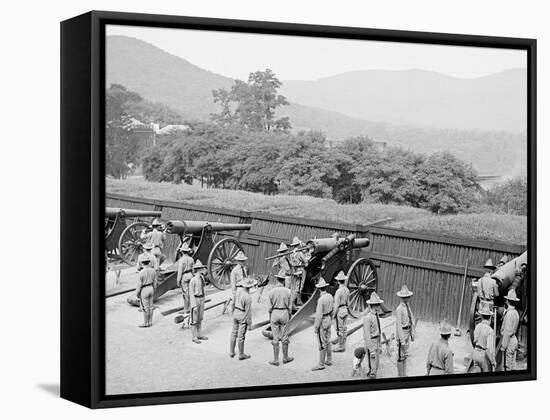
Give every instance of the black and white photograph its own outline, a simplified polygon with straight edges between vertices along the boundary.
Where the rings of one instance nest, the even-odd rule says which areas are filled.
[[[498,48],[107,24],[105,30],[105,390],[106,396],[354,381],[369,382],[425,376],[513,374],[529,369],[528,184],[528,62],[526,50]]]

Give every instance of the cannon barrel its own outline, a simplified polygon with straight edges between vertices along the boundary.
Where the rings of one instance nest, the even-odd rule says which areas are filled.
[[[527,251],[519,256],[513,259],[501,267],[494,273],[490,276],[498,280],[499,287],[501,294],[506,294],[507,290],[513,283],[517,275],[521,275],[521,267],[523,264],[527,264]]]
[[[225,223],[201,221],[187,221],[171,220],[166,223],[166,229],[167,233],[180,235],[189,234],[200,234],[205,226],[210,225],[212,232],[233,231],[241,231],[250,230],[252,224]]]
[[[143,210],[116,208],[107,207],[105,210],[105,218],[113,218],[118,215],[121,217],[160,217],[162,212],[161,211]]]
[[[353,248],[363,248],[369,245],[370,241],[369,238],[356,238],[354,234],[350,234],[350,235],[344,238],[327,238],[313,239],[307,242],[308,246],[312,247],[312,254],[315,255],[323,254],[327,253],[336,248],[342,243],[346,241],[353,241]]]

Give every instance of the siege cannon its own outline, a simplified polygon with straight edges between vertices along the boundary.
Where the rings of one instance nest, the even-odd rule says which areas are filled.
[[[143,219],[149,218],[160,217],[162,212],[158,211],[139,210],[107,207],[105,210],[105,246],[107,259],[112,259],[121,260],[129,265],[135,265],[137,262],[137,258],[142,251],[144,240],[141,239],[141,232],[149,228],[150,223]]]
[[[327,291],[333,295],[338,287],[335,277],[340,270],[344,271],[348,278],[346,284],[350,291],[348,302],[348,311],[352,317],[357,318],[367,309],[367,301],[372,293],[377,290],[378,276],[375,264],[368,258],[362,258],[354,259],[354,253],[360,249],[368,247],[370,240],[366,238],[358,238],[353,234],[346,237],[335,237],[309,240],[303,248],[309,248],[311,256],[305,268],[306,274],[300,293],[301,300],[305,302],[292,316],[288,325],[289,335],[315,312],[320,292],[315,286],[320,277],[323,277],[328,284]],[[263,331],[264,336],[271,338],[270,326]]]

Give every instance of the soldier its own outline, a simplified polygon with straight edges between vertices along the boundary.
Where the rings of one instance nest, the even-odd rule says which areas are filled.
[[[482,318],[481,322],[477,324],[474,330],[474,347],[472,357],[474,367],[477,368],[483,372],[493,372],[496,366],[495,355],[495,339],[494,332],[490,325],[493,313],[487,303],[483,303],[479,312]]]
[[[272,267],[277,269],[278,272],[284,271],[285,275],[290,275],[291,271],[290,263],[289,258],[285,255],[283,255],[273,261]],[[288,251],[288,247],[285,243],[281,242],[279,248],[277,249],[277,253],[280,254],[284,253]]]
[[[191,307],[190,322],[193,337],[192,341],[197,344],[201,344],[201,340],[208,340],[208,337],[202,335],[202,321],[204,316],[205,294],[205,282],[204,275],[206,268],[199,259],[194,263],[194,274],[189,283],[190,307]]]
[[[143,268],[139,273],[136,291],[136,295],[140,302],[140,305],[143,312],[143,324],[139,326],[143,328],[152,326],[153,309],[154,291],[157,286],[157,273],[150,265],[150,256],[144,256],[141,261]]]
[[[252,307],[251,309],[252,301],[249,290],[257,284],[256,280],[248,277],[247,277],[240,282],[240,289],[237,293],[234,307],[233,318],[233,325],[230,338],[230,356],[232,359],[235,355],[235,344],[237,341],[239,353],[239,360],[249,359],[251,356],[244,353],[245,338],[247,330],[252,324]]]
[[[369,306],[369,310],[363,320],[363,328],[365,347],[367,354],[369,365],[368,377],[372,379],[376,379],[377,372],[379,365],[379,354],[381,343],[381,337],[382,333],[378,314],[380,306],[383,302],[375,292],[372,293],[367,303]]]
[[[455,373],[454,372],[453,352],[450,350],[449,341],[452,331],[451,326],[445,321],[439,328],[441,338],[432,343],[429,349],[426,363],[427,373],[428,376],[451,374]]]
[[[485,303],[489,304],[490,309],[492,310],[494,303],[494,298],[499,296],[499,293],[497,281],[491,277],[491,275],[495,269],[495,267],[491,259],[488,259],[484,266],[487,270],[483,277],[480,278],[478,282],[478,287],[480,299]]]
[[[332,316],[334,304],[332,295],[326,292],[328,284],[321,276],[315,288],[320,289],[320,295],[317,303],[314,326],[314,333],[317,337],[319,346],[319,361],[318,365],[312,368],[313,371],[325,369],[325,366],[332,366],[332,353],[331,332]]]
[[[347,335],[347,325],[348,309],[347,304],[350,292],[348,288],[345,284],[347,277],[341,270],[335,278],[339,283],[339,287],[335,293],[334,298],[334,310],[333,317],[336,321],[336,327],[339,346],[332,351],[336,352],[345,352],[345,347]]]
[[[509,262],[509,257],[505,255],[499,260],[499,261],[497,265],[497,269],[501,267],[507,263]]]
[[[292,362],[294,358],[288,356],[289,335],[288,334],[288,324],[291,314],[291,294],[290,290],[284,287],[285,276],[282,272],[275,276],[278,281],[277,286],[270,290],[268,297],[268,308],[272,334],[273,335],[272,342],[274,357],[273,361],[269,361],[270,365],[279,366],[279,342],[282,342],[283,358],[283,364]]]
[[[143,266],[142,261],[145,256],[149,257],[150,262],[148,265],[154,269],[157,270],[159,269],[159,266],[157,258],[153,255],[152,251],[153,247],[151,243],[145,243],[143,246],[143,253],[141,253],[138,257],[137,264],[137,268],[138,272],[142,270]]]
[[[141,233],[141,239],[145,239],[146,243],[151,244],[153,248],[152,251],[153,255],[155,255],[158,261],[159,266],[162,264],[166,257],[162,252],[163,247],[166,240],[166,233],[160,230],[162,225],[156,218],[151,225],[151,231],[147,233],[144,229]]]
[[[292,276],[291,287],[291,291],[293,291],[293,304],[295,301],[297,305],[302,305],[301,297],[301,293],[306,273],[305,267],[307,266],[308,260],[305,253],[299,248],[303,248],[305,244],[296,236],[295,236],[290,246],[294,249],[289,258],[291,266]]]
[[[248,275],[245,263],[248,259],[242,251],[239,251],[235,258],[236,264],[231,271],[230,275],[230,279],[232,294],[232,306],[234,306],[236,299],[237,289],[241,287],[241,283],[244,278]]]
[[[177,286],[181,288],[184,306],[184,313],[189,314],[190,310],[190,306],[189,285],[190,281],[193,276],[193,272],[194,261],[191,255],[193,251],[186,242],[180,248],[182,255],[178,263],[177,282]]]
[[[519,314],[515,307],[515,305],[519,300],[514,289],[510,289],[505,297],[506,301],[506,308],[504,312],[501,330],[502,341],[501,342],[501,351],[503,351],[504,371],[509,371],[516,370],[516,358],[518,347],[517,331],[519,326]]]
[[[410,342],[414,340],[414,319],[408,302],[413,293],[413,292],[408,289],[406,285],[403,285],[401,289],[397,294],[401,301],[395,311],[396,327],[396,339],[398,347],[397,364],[398,375],[401,377],[407,376],[406,364],[409,353]]]

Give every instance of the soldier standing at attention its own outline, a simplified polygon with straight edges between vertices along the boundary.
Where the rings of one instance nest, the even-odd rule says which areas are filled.
[[[282,342],[283,358],[283,364],[292,362],[294,358],[288,356],[289,335],[288,334],[288,324],[291,314],[291,294],[290,290],[284,287],[285,276],[282,272],[275,276],[278,282],[277,286],[271,289],[268,295],[268,308],[272,334],[273,334],[272,342],[274,358],[273,361],[269,361],[270,365],[279,366],[279,342]]]
[[[144,256],[141,261],[143,268],[139,273],[136,291],[136,295],[140,302],[143,313],[143,324],[139,326],[143,328],[152,326],[154,291],[157,285],[157,272],[150,266],[150,259],[148,256]]]
[[[205,294],[205,282],[204,275],[206,268],[199,259],[194,264],[194,274],[189,283],[190,307],[191,307],[190,322],[193,337],[192,341],[197,344],[201,344],[201,340],[207,340],[208,338],[202,335],[202,321],[204,316]]]
[[[504,313],[501,329],[502,342],[501,343],[501,349],[504,353],[503,357],[504,363],[504,371],[509,371],[516,370],[516,358],[518,347],[518,340],[516,335],[519,325],[519,316],[518,312],[514,306],[519,300],[514,289],[510,289],[505,297],[506,301],[506,309]]]
[[[242,251],[239,251],[235,258],[236,264],[231,271],[230,276],[230,280],[232,295],[232,306],[234,306],[236,299],[237,293],[237,289],[241,287],[241,283],[248,274],[246,268],[245,263],[248,259]]]
[[[339,283],[339,287],[335,293],[334,298],[334,311],[333,316],[336,321],[336,327],[339,346],[332,351],[336,352],[345,352],[345,347],[347,335],[347,325],[348,309],[347,304],[350,292],[348,288],[345,284],[347,277],[341,270],[335,278]]]
[[[256,285],[256,280],[248,277],[247,277],[240,282],[241,289],[237,291],[233,315],[233,326],[230,338],[230,356],[232,359],[235,355],[235,342],[238,342],[239,360],[249,359],[251,356],[244,353],[245,336],[248,328],[250,328],[252,324],[251,310],[252,300],[249,292],[252,287]]]
[[[398,345],[397,364],[398,376],[402,377],[407,376],[406,362],[409,355],[409,350],[410,342],[414,340],[414,319],[408,302],[413,293],[413,292],[408,289],[406,285],[403,285],[401,289],[396,295],[402,300],[395,311],[396,333],[397,347]]]
[[[149,266],[158,271],[159,267],[159,266],[157,258],[153,255],[152,251],[153,247],[151,243],[145,243],[143,246],[143,253],[138,256],[137,265],[138,272],[142,270],[143,266],[142,262],[144,257],[146,256],[148,257],[150,261]]]
[[[454,372],[453,352],[450,350],[449,341],[452,331],[451,326],[445,321],[439,328],[441,338],[432,343],[429,349],[426,363],[427,373],[428,376],[451,374],[455,373]]]
[[[145,239],[146,243],[151,244],[153,248],[152,247],[152,252],[156,257],[160,266],[166,258],[162,251],[164,244],[166,240],[166,233],[160,230],[161,226],[162,226],[158,219],[155,219],[151,225],[151,231],[147,233],[144,229],[140,234],[141,239]]]
[[[180,248],[181,253],[182,251],[182,256],[178,262],[177,282],[177,286],[181,288],[182,292],[184,307],[184,313],[189,315],[190,309],[190,304],[189,287],[190,281],[193,277],[193,273],[194,261],[191,255],[194,251],[185,242]]]
[[[492,310],[494,303],[494,298],[499,296],[499,292],[497,282],[491,275],[495,269],[495,267],[491,259],[488,259],[484,266],[487,270],[484,276],[480,278],[478,282],[480,299],[486,303],[488,303],[491,310]]]
[[[489,372],[494,371],[496,366],[495,355],[495,339],[494,332],[491,326],[490,326],[493,313],[488,304],[482,302],[482,306],[479,312],[482,318],[481,322],[477,324],[474,330],[474,346],[472,358],[473,365],[483,372]]]
[[[320,295],[317,303],[314,326],[314,333],[317,337],[319,346],[319,361],[318,365],[312,368],[313,371],[325,369],[325,366],[332,366],[332,352],[331,333],[332,315],[334,306],[333,297],[328,293],[326,291],[328,284],[321,276],[316,286],[320,291]]]
[[[383,302],[375,292],[372,293],[367,303],[369,306],[369,310],[363,321],[363,327],[365,347],[367,354],[369,365],[368,377],[372,379],[376,379],[377,372],[379,365],[379,352],[381,344],[381,335],[382,333],[378,313],[380,306]]]

